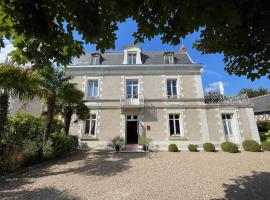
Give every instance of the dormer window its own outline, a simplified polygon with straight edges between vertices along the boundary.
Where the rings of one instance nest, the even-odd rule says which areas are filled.
[[[167,64],[174,64],[174,54],[172,53],[165,53],[164,56],[164,63]]]
[[[128,64],[136,64],[136,54],[137,56],[136,52],[128,52]]]
[[[92,55],[92,64],[95,65],[99,65],[100,63],[100,55],[99,54],[96,54]]]

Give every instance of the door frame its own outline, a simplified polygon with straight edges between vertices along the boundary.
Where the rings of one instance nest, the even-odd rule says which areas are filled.
[[[138,114],[126,114],[125,117],[125,144],[127,144],[127,136],[128,132],[127,127],[127,122],[130,121],[136,121],[137,123],[137,132],[138,142],[139,140],[139,123]],[[128,119],[128,116],[131,116],[131,119]],[[135,118],[134,120],[134,116],[137,116],[136,120]]]

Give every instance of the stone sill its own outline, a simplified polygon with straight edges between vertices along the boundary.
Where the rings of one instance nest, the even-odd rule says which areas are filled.
[[[95,137],[91,136],[85,136],[87,135],[83,136],[79,139],[84,140],[98,141],[99,140]]]
[[[170,135],[169,140],[174,141],[187,141],[188,139],[184,137],[178,136],[171,136]]]

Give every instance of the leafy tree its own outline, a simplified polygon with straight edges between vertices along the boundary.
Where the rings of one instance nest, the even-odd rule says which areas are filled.
[[[248,88],[244,88],[240,90],[238,94],[247,94],[248,97],[251,98],[264,95],[269,94],[269,92],[267,88],[261,88],[263,87],[256,89]]]
[[[84,103],[84,93],[80,90],[76,88],[74,83],[74,85],[70,85],[65,87],[60,91],[59,96],[57,107],[59,111],[59,112],[62,116],[64,121],[64,130],[66,134],[68,134],[73,113],[74,114],[76,114],[77,118],[81,120],[86,120],[89,115],[89,109]]]
[[[29,69],[24,69],[14,65],[7,63],[3,64],[0,64],[0,137],[3,133],[4,135],[5,128],[7,121],[9,107],[9,103],[10,97],[14,98],[15,97],[20,99],[21,100],[33,99],[37,94],[36,93],[36,87],[39,80],[39,76],[34,72]]]
[[[71,60],[71,56],[79,56],[83,51],[83,43],[73,38],[74,31],[78,31],[85,42],[97,44],[97,49],[103,50],[114,47],[116,36],[115,32],[119,23],[130,17],[138,23],[138,29],[133,35],[136,42],[142,42],[146,39],[150,39],[157,35],[161,35],[161,41],[175,45],[180,44],[180,39],[195,31],[201,31],[200,39],[193,45],[203,53],[223,53],[226,65],[225,69],[228,73],[249,78],[254,80],[262,76],[270,77],[270,35],[270,9],[268,0],[245,0],[239,1],[229,0],[221,1],[207,0],[203,1],[191,0],[168,1],[160,0],[146,0],[129,1],[109,0],[82,1],[76,0],[72,1],[66,0],[57,1],[53,0],[41,1],[36,0],[28,1],[5,0],[0,2],[0,38],[2,38],[2,47],[4,37],[12,40],[14,45],[17,49],[12,53],[13,59],[20,63],[32,62],[34,67],[46,66],[54,62],[66,66]]]

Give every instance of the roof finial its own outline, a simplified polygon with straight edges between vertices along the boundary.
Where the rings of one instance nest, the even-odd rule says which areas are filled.
[[[180,53],[184,53],[187,52],[187,48],[182,44],[180,48]]]

